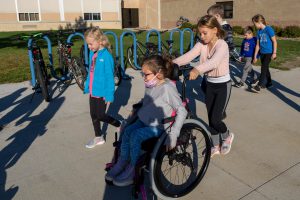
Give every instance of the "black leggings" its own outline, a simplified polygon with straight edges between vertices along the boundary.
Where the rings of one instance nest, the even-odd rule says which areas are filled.
[[[272,82],[271,77],[269,69],[269,65],[271,61],[272,54],[262,54],[260,55],[261,57],[261,74],[259,78],[259,85],[263,87],[265,86],[265,80],[267,84],[273,83]]]
[[[106,109],[106,104],[103,98],[98,98],[90,97],[89,101],[90,105],[90,113],[92,120],[93,125],[96,138],[103,135],[100,125],[101,126],[100,122],[102,121],[103,122],[108,123],[116,127],[118,127],[120,126],[120,122],[112,117],[108,115],[105,113]]]
[[[228,129],[224,122],[222,121],[224,113],[228,103],[230,97],[231,91],[231,81],[227,81],[229,82],[219,83],[215,83],[207,82],[207,84],[205,100],[207,110],[210,129],[212,136],[212,141],[214,146],[220,145],[224,139],[225,140],[228,136]]]

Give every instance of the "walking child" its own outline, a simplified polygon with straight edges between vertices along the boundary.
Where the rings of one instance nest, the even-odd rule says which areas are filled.
[[[259,78],[259,82],[255,84],[252,84],[253,88],[252,88],[254,92],[260,92],[261,88],[265,88],[265,87],[269,88],[273,86],[271,76],[269,69],[269,65],[271,61],[271,60],[275,60],[277,56],[277,42],[274,31],[272,27],[267,25],[265,18],[260,14],[256,14],[252,19],[252,21],[257,29],[258,29],[257,36],[258,42],[257,42],[255,50],[253,63],[257,63],[257,57],[258,53],[260,53],[261,65],[261,74]]]
[[[240,82],[239,82],[234,86],[239,87],[244,87],[245,83],[246,85],[246,80],[248,76],[249,73],[252,79],[252,84],[255,84],[258,80],[257,81],[257,76],[254,70],[253,71],[252,61],[253,63],[254,53],[255,49],[257,40],[256,37],[253,37],[253,31],[252,27],[248,26],[245,28],[244,29],[244,38],[241,45],[240,60],[242,60],[242,58],[245,62],[245,64],[243,68],[243,73]]]
[[[230,132],[223,120],[224,112],[230,97],[231,91],[231,81],[229,73],[229,51],[227,43],[223,40],[225,33],[215,17],[210,15],[206,15],[201,18],[197,24],[201,37],[201,43],[199,42],[188,52],[172,61],[180,66],[188,64],[196,57],[200,55],[200,61],[190,73],[190,80],[195,80],[200,74],[206,74],[207,78],[207,82],[205,100],[207,110],[212,142],[211,156],[219,154],[225,154],[229,153],[234,138],[234,134]]]
[[[105,143],[104,134],[101,130],[101,126],[100,121],[108,123],[116,127],[120,127],[120,121],[119,121],[108,115],[106,113],[107,108],[112,101],[113,103],[115,87],[114,82],[114,60],[109,50],[109,43],[108,39],[104,34],[101,29],[95,27],[88,29],[85,33],[85,39],[87,43],[90,50],[90,54],[89,61],[90,65],[87,79],[85,83],[84,94],[88,93],[89,97],[90,113],[93,125],[95,136],[87,145],[86,143],[86,148],[91,148]]]
[[[171,124],[162,124],[163,119],[170,117],[173,111],[176,111],[175,121],[172,125],[171,129],[166,140],[166,145],[167,151],[172,149],[176,146],[176,142],[185,119],[187,115],[187,112],[184,106],[174,83],[167,78],[170,77],[173,70],[173,66],[170,61],[158,55],[154,55],[144,59],[142,66],[142,74],[145,84],[145,95],[141,102],[142,104],[141,108],[137,111],[137,121],[125,128],[121,138],[120,156],[117,162],[106,175],[105,178],[108,181],[113,181],[114,185],[121,186],[126,186],[133,183],[135,172],[135,166],[140,155],[141,147],[142,142],[153,137],[159,137]]]

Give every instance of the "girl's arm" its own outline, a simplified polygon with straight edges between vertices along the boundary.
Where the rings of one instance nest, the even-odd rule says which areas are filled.
[[[271,38],[271,39],[273,43],[273,51],[272,58],[273,60],[276,59],[277,55],[277,41],[275,36],[274,36],[272,37]]]
[[[173,62],[180,66],[185,65],[189,63],[195,58],[200,55],[201,46],[204,45],[199,42],[191,49],[191,50],[179,57],[173,60]]]
[[[253,63],[256,63],[257,61],[257,56],[260,48],[259,43],[259,39],[257,39],[255,50],[254,54]]]
[[[108,102],[113,102],[114,98],[115,85],[114,84],[114,62],[113,58],[111,54],[107,52],[108,53],[106,57],[104,59],[105,70],[106,84],[107,82],[106,86],[107,96],[106,94],[105,101]]]
[[[185,120],[187,115],[187,111],[184,106],[176,88],[175,87],[173,88],[170,87],[166,92],[168,93],[168,97],[170,106],[176,111],[176,115],[175,120],[173,124],[170,132],[168,135],[166,142],[165,142],[167,150],[168,151],[174,148],[176,145],[177,138],[180,134],[181,129]]]

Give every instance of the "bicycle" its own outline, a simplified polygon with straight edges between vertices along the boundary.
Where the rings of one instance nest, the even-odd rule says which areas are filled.
[[[179,29],[184,23],[188,23],[189,21],[189,19],[182,16],[180,16],[178,20],[176,21],[176,25]]]
[[[51,101],[50,100],[50,95],[49,91],[48,86],[50,83],[50,78],[47,72],[47,70],[42,54],[40,47],[36,44],[36,39],[41,39],[47,36],[43,33],[35,33],[37,34],[19,36],[16,38],[11,38],[14,40],[21,40],[28,41],[28,46],[29,56],[33,56],[30,59],[30,62],[32,58],[33,66],[34,71],[30,72],[36,76],[35,81],[33,77],[33,82],[34,82],[32,86],[34,91],[33,96],[37,91],[41,90],[43,98],[47,102]]]
[[[136,41],[136,52],[137,62],[138,63],[134,63],[134,44],[131,45],[127,50],[127,59],[129,64],[133,69],[138,70],[138,66],[142,65],[141,64],[144,58],[148,57],[148,56],[156,54],[167,55],[171,57],[171,58],[175,58],[179,56],[180,55],[178,51],[171,52],[173,45],[174,41],[172,40],[166,40],[167,45],[162,42],[162,49],[160,52],[158,49],[158,45],[155,44],[151,42],[146,42],[145,45],[139,41],[137,39]],[[140,34],[146,30],[140,30],[136,32],[136,34]],[[163,33],[167,31],[164,31],[160,33]],[[138,65],[137,67],[136,64]]]
[[[65,32],[59,31],[56,35],[58,43],[57,51],[59,63],[59,70],[60,68],[63,74],[68,74],[69,72],[70,79],[74,78],[77,84],[82,91],[84,88],[84,84],[85,78],[87,75],[87,73],[83,64],[79,58],[75,56],[73,58],[71,55],[73,43],[68,43],[62,42],[61,37],[65,34],[71,33],[69,32]]]
[[[183,78],[182,89],[182,93],[181,97],[186,108],[189,114],[183,125],[174,150],[166,152],[165,142],[168,132],[172,125],[158,138],[152,138],[143,142],[142,145],[142,149],[144,152],[140,157],[135,168],[135,176],[133,186],[133,194],[136,199],[141,192],[143,200],[147,199],[146,189],[144,183],[144,175],[148,173],[150,181],[150,186],[155,195],[163,199],[179,198],[188,194],[198,185],[204,176],[209,165],[211,153],[211,141],[210,134],[205,123],[202,120],[195,117],[188,107],[188,100],[185,95],[186,87],[186,81],[188,78],[187,76]],[[121,140],[118,140],[118,135],[116,132],[114,145],[115,149],[111,164],[107,162],[105,170],[109,170],[117,161],[120,151]],[[179,78],[179,74],[185,74],[184,71],[192,68],[181,68],[181,73],[178,67],[175,67],[173,72],[173,76],[172,80],[177,81]],[[140,105],[133,105],[133,110],[129,117],[131,120],[128,124],[134,123],[137,111],[140,107]],[[173,123],[176,117],[170,117],[165,119],[164,119],[162,123]],[[114,184],[106,179],[106,183],[110,185]],[[123,133],[121,131],[119,139]]]

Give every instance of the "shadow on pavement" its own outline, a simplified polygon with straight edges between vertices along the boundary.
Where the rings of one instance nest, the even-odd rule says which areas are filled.
[[[280,99],[292,108],[299,112],[300,112],[300,105],[290,99],[283,94],[283,92],[288,93],[291,95],[292,95],[299,98],[300,97],[300,93],[298,93],[288,88],[277,81],[273,80],[272,79],[273,85],[274,86],[267,90],[269,90],[269,91]]]
[[[113,117],[119,120],[123,120],[125,116],[121,116],[119,113],[122,107],[126,106],[130,97],[132,85],[131,80],[122,80],[121,84],[118,86],[115,92],[115,97],[114,101],[110,106],[108,110],[108,114]],[[106,137],[108,126],[108,124],[107,123],[103,123],[102,130],[103,133],[105,133],[105,137]]]
[[[10,143],[5,146],[0,152],[0,194],[1,200],[7,200],[11,199],[15,196],[19,189],[19,187],[14,185],[10,186],[6,191],[6,185],[7,175],[6,170],[14,166],[22,156],[30,147],[37,137],[41,136],[45,134],[47,130],[46,126],[65,101],[65,98],[60,96],[65,90],[61,90],[59,94],[49,102],[46,108],[39,113],[33,115],[33,113],[40,105],[44,101],[41,95],[36,95],[34,99],[30,102],[31,97],[32,99],[32,94],[27,95],[23,99],[17,100],[26,89],[27,88],[21,88],[15,92],[5,97],[0,100],[1,104],[1,111],[3,111],[11,106],[15,106],[12,110],[2,117],[1,121],[1,125],[6,125],[18,119],[20,119],[16,122],[15,126],[21,125],[25,122],[30,122],[27,126],[20,130],[15,133],[9,133],[10,137],[5,140]],[[2,128],[5,129],[5,126]]]

